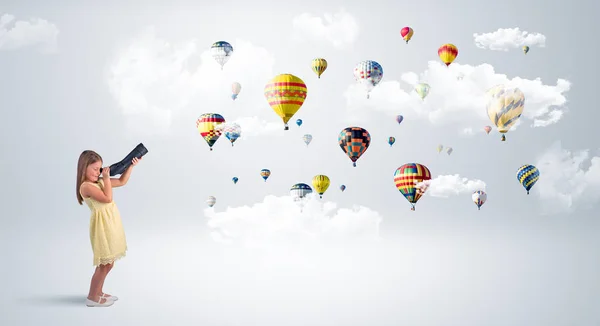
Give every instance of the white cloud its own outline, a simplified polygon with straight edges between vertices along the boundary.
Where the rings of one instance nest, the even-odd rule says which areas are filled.
[[[591,156],[589,150],[582,150],[577,152],[573,152],[563,149],[560,142],[556,142],[537,161],[534,165],[540,170],[540,178],[531,190],[538,192],[543,202],[543,208],[545,213],[554,213],[571,212],[579,205],[589,205],[597,203],[600,199],[600,156]]]
[[[323,18],[307,13],[303,13],[293,18],[293,27],[294,31],[293,36],[296,41],[312,41],[316,40],[330,43],[336,48],[341,49],[354,43],[358,37],[359,27],[355,18],[350,14],[342,10],[335,14],[325,13]]]
[[[234,120],[233,123],[237,123],[240,125],[242,132],[242,137],[247,138],[260,136],[271,135],[284,136],[285,134],[283,121],[277,122],[269,122],[256,116],[250,117],[241,117]]]
[[[531,127],[544,127],[557,123],[567,110],[565,93],[570,90],[571,83],[564,79],[558,79],[556,85],[544,85],[540,79],[529,80],[518,77],[510,78],[506,75],[496,73],[493,67],[488,64],[473,66],[454,63],[448,67],[438,61],[430,61],[427,70],[421,73],[409,72],[402,74],[401,81],[382,81],[371,93],[371,99],[366,99],[364,90],[357,84],[351,84],[344,93],[350,118],[366,118],[374,112],[378,111],[391,116],[403,114],[406,119],[428,119],[433,125],[455,124],[462,130],[469,128],[480,131],[485,125],[494,126],[489,119],[485,110],[486,101],[485,94],[488,89],[498,84],[504,84],[521,89],[525,95],[525,107],[520,121],[529,120]],[[419,82],[427,82],[431,87],[430,94],[422,101],[414,90],[414,86]],[[465,75],[461,81],[456,78],[461,74]]]
[[[41,52],[46,53],[55,53],[57,50],[57,38],[59,31],[56,25],[40,18],[32,18],[28,21],[22,20],[15,21],[15,16],[8,14],[3,14],[0,18],[0,50],[13,50],[24,47],[31,46],[38,46]]]
[[[208,225],[212,230],[213,239],[220,242],[235,243],[251,246],[293,245],[298,244],[304,245],[363,241],[370,242],[379,241],[379,225],[382,219],[378,212],[362,206],[356,206],[351,209],[343,208],[337,208],[337,204],[319,199],[314,193],[309,196],[302,209],[288,196],[277,197],[272,195],[266,196],[263,202],[257,203],[252,206],[228,207],[222,212],[215,212],[215,207],[205,209],[204,213],[208,220]]]
[[[481,190],[485,191],[486,186],[485,182],[477,179],[471,180],[467,178],[461,177],[457,174],[452,175],[441,175],[431,180],[425,181],[417,185],[420,186],[424,186],[428,189],[425,194],[434,197],[447,198],[454,195],[459,195],[470,194],[477,190]]]
[[[522,31],[518,28],[507,28],[505,29],[501,28],[496,31],[489,33],[473,33],[475,44],[478,48],[500,51],[508,51],[514,48],[520,48],[525,45],[534,46],[545,47],[546,38],[543,34],[537,33],[529,33],[525,31]]]
[[[239,39],[229,40],[235,51],[222,70],[210,53],[210,44],[200,44],[195,40],[189,40],[174,44],[156,36],[154,29],[149,28],[126,48],[121,50],[110,64],[107,73],[107,81],[110,91],[124,115],[130,118],[130,123],[136,123],[136,131],[141,133],[146,132],[164,133],[168,131],[175,116],[189,110],[194,110],[199,115],[208,112],[216,112],[222,114],[228,122],[239,121],[242,126],[244,135],[265,134],[265,130],[272,130],[263,124],[251,122],[258,117],[266,116],[269,112],[263,108],[267,104],[262,91],[264,86],[273,76],[274,57],[264,48]],[[242,84],[242,90],[235,102],[231,98],[231,85],[234,81]],[[264,130],[256,131],[251,130],[256,124]],[[231,109],[225,112],[224,107]],[[190,125],[195,125],[193,120]]]

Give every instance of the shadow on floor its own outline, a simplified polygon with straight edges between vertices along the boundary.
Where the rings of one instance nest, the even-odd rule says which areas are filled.
[[[85,306],[87,295],[62,295],[59,294],[55,295],[35,296],[23,298],[18,299],[18,302],[25,304],[40,305],[74,305]]]

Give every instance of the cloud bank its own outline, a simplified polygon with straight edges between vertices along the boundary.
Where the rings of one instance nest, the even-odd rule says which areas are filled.
[[[43,53],[53,53],[57,52],[57,38],[59,33],[59,29],[55,24],[51,23],[44,19],[38,18],[32,18],[28,21],[22,20],[16,20],[16,17],[10,14],[3,14],[0,18],[0,50],[14,50],[26,47],[37,47]]]
[[[571,213],[580,206],[587,207],[596,204],[600,201],[600,156],[591,156],[590,150],[570,151],[562,148],[561,142],[556,142],[533,164],[540,170],[540,179],[531,190],[538,193],[543,203],[543,210],[545,214]]]
[[[532,46],[545,47],[546,38],[543,34],[537,33],[529,33],[526,31],[522,31],[518,28],[501,28],[496,31],[489,33],[473,33],[475,44],[478,48],[496,51],[508,51],[512,49],[519,48],[526,45],[531,47]]]
[[[382,219],[379,213],[367,207],[356,206],[351,209],[338,207],[336,203],[324,201],[312,193],[302,208],[288,196],[279,197],[271,195],[265,197],[263,201],[250,206],[228,207],[223,212],[216,212],[217,206],[205,209],[204,213],[207,218],[212,237],[215,241],[232,244],[240,244],[246,246],[293,246],[299,244],[303,246],[313,244],[317,245],[350,242],[375,242],[379,240],[379,225]]]
[[[485,110],[485,94],[488,89],[498,84],[504,84],[521,89],[525,95],[524,111],[520,121],[529,123],[530,127],[545,127],[559,122],[567,111],[565,104],[567,103],[566,93],[570,90],[571,84],[568,80],[558,79],[555,85],[546,85],[539,78],[531,80],[518,77],[511,78],[504,74],[497,73],[491,64],[483,64],[475,66],[454,63],[448,67],[438,61],[430,61],[426,70],[420,73],[410,72],[402,74],[400,81],[393,80],[383,81],[371,91],[371,99],[366,99],[364,91],[359,84],[350,84],[344,94],[349,119],[368,119],[375,111],[389,116],[404,115],[405,120],[424,119],[435,125],[455,125],[464,135],[464,129],[481,130],[486,125],[492,125]],[[413,89],[420,82],[428,83],[432,88],[423,101]],[[463,75],[462,79],[456,78]]]
[[[314,41],[330,43],[337,49],[343,49],[354,43],[357,39],[359,32],[359,26],[357,21],[354,16],[342,10],[335,14],[325,13],[324,18],[308,13],[303,13],[294,17],[292,22],[293,26],[293,38],[297,41]]]

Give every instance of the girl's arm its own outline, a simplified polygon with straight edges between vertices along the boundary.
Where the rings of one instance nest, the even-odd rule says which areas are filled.
[[[111,183],[113,187],[120,187],[125,185],[128,181],[132,171],[133,165],[130,165],[122,175],[118,178],[111,178]]]

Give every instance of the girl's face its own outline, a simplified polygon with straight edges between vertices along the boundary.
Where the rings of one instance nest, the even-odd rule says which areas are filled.
[[[86,179],[92,182],[97,182],[101,173],[102,163],[102,161],[98,161],[89,165],[88,166],[85,173]]]

